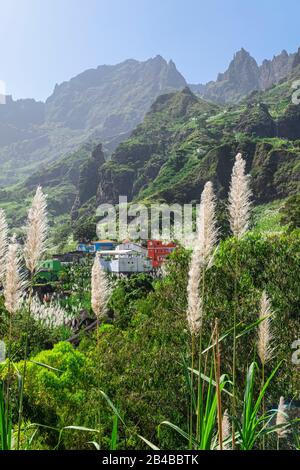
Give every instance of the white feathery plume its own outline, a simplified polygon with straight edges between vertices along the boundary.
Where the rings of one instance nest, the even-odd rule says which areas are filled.
[[[31,301],[30,312],[33,318],[38,321],[45,326],[49,328],[53,328],[61,326],[66,324],[69,320],[67,312],[62,308],[59,304],[52,301],[49,303],[44,303],[39,300],[38,297],[34,297]]]
[[[228,412],[229,411],[225,410],[222,421],[222,437],[223,441],[224,441],[228,440],[231,436],[231,427]],[[223,444],[223,449],[226,450],[230,450],[230,445],[228,441],[227,443]]]
[[[280,399],[277,411],[276,420],[276,425],[281,426],[281,427],[276,430],[278,438],[284,438],[288,435],[288,430],[283,426],[288,424],[288,416],[285,409],[285,401],[283,396],[281,396]]]
[[[203,306],[203,301],[200,295],[199,290],[200,283],[202,276],[202,270],[210,260],[217,238],[217,234],[215,216],[215,199],[211,182],[207,182],[202,193],[199,213],[197,223],[197,234],[192,255],[188,277],[187,294],[188,300],[187,315],[187,319],[190,331],[192,335],[198,335],[202,326]]]
[[[107,303],[110,293],[110,288],[108,280],[105,272],[100,263],[98,256],[96,254],[94,261],[92,269],[91,278],[91,305],[94,313],[99,321],[105,313]]]
[[[207,263],[209,262],[214,250],[217,240],[218,233],[215,213],[216,211],[216,201],[213,189],[212,183],[210,181],[205,184],[204,189],[201,196],[201,200],[197,227],[198,233],[199,246],[204,262]]]
[[[192,335],[198,335],[200,331],[202,323],[202,312],[203,314],[202,305],[202,299],[199,292],[200,281],[202,277],[202,269],[201,254],[200,250],[195,247],[192,254],[188,276],[187,294],[188,300],[187,315],[187,319],[190,331]]]
[[[273,313],[271,307],[271,301],[264,290],[261,297],[260,305],[259,320],[260,320],[258,332],[258,354],[263,365],[272,359],[273,354],[274,350],[272,346],[272,342],[273,336],[271,330],[271,320]]]
[[[229,418],[228,410],[225,410],[222,420],[222,439],[223,443],[222,448],[224,450],[231,450],[229,440],[230,437],[231,439],[231,426]],[[220,450],[220,446],[218,444],[218,450]],[[224,442],[227,441],[229,442]]]
[[[249,185],[249,175],[245,175],[245,169],[246,163],[240,152],[236,156],[232,172],[229,196],[229,205],[230,225],[233,235],[239,239],[248,230],[250,215],[250,209],[251,205],[250,200],[252,195]]]
[[[39,186],[33,199],[31,207],[29,210],[28,215],[26,231],[26,239],[24,249],[24,254],[26,265],[30,273],[34,273],[38,267],[38,263],[41,259],[45,250],[45,245],[48,227],[47,220],[47,209],[46,198],[42,191],[42,188]]]
[[[0,269],[0,285],[3,284],[5,275],[5,260],[7,255],[8,239],[8,226],[6,220],[5,213],[1,208],[0,210],[0,258],[1,262]]]
[[[14,236],[11,242],[8,247],[8,251],[6,259],[6,271],[4,287],[4,292],[5,306],[7,310],[10,314],[14,314],[18,311],[20,307],[22,302],[25,289],[25,284],[21,274],[20,264],[19,249],[18,245]]]

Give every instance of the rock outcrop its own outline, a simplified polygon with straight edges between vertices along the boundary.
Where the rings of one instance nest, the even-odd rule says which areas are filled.
[[[206,84],[190,85],[192,90],[204,98],[221,104],[237,102],[254,90],[265,90],[277,83],[287,76],[300,62],[300,47],[296,53],[289,54],[284,50],[278,55],[269,60],[265,59],[259,67],[257,63],[253,57],[243,48],[235,54],[227,70],[223,73],[219,74],[216,81],[211,81]]]
[[[143,62],[130,59],[116,65],[104,65],[86,71],[68,81],[56,86],[52,95],[43,103],[38,103],[33,100],[24,100],[14,101],[8,97],[7,104],[0,106],[0,167],[1,171],[0,186],[13,183],[35,171],[37,165],[57,160],[66,155],[77,150],[85,142],[102,142],[106,152],[111,153],[143,119],[153,102],[160,94],[180,89],[186,86],[186,82],[172,61],[168,62],[160,55]]]

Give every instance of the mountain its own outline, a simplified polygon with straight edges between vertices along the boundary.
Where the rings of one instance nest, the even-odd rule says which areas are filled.
[[[186,85],[185,80],[180,74],[171,60],[168,64],[160,55],[143,63],[135,60],[129,60],[114,66],[103,65],[95,69],[88,70],[67,82],[55,86],[54,93],[46,100],[46,119],[48,123],[59,124],[72,129],[92,129],[97,128],[101,130],[101,138],[112,138],[117,134],[126,133],[138,124],[156,97],[163,92],[174,89],[180,89]]]
[[[208,102],[196,95],[187,87],[179,91],[160,95],[151,106],[142,123],[138,125],[128,138],[118,145],[108,161],[100,143],[87,143],[68,156],[50,164],[46,164],[23,182],[0,191],[0,204],[6,211],[13,226],[21,226],[25,213],[25,209],[37,185],[41,184],[48,195],[48,200],[51,222],[56,228],[69,223],[71,214],[73,231],[94,223],[95,208],[102,203],[118,203],[119,195],[126,195],[130,202],[151,202],[184,203],[198,201],[205,182],[212,179],[218,197],[224,199],[227,194],[234,157],[240,150],[246,159],[247,169],[252,175],[252,185],[255,205],[265,203],[300,193],[300,106],[292,103],[292,83],[300,78],[300,65],[293,68],[287,79],[265,91],[255,91],[236,105],[219,105]]]
[[[36,100],[30,99],[20,100],[14,101],[11,96],[6,96],[5,105],[0,105],[0,145],[5,146],[23,140],[30,139],[33,127],[43,124],[44,120],[44,103],[34,101]]]
[[[81,192],[76,201],[76,210],[73,214],[74,223],[81,226],[89,219],[99,204],[107,203],[118,204],[119,195],[126,195],[129,202],[149,202],[186,203],[198,201],[206,181],[211,180],[220,199],[225,198],[228,192],[232,166],[236,153],[242,152],[247,161],[247,171],[251,172],[254,204],[262,204],[300,193],[300,106],[291,103],[291,84],[300,74],[300,66],[298,66],[288,80],[266,91],[254,92],[246,99],[237,105],[224,107],[207,102],[193,94],[189,88],[158,97],[143,121],[133,132],[130,137],[119,145],[109,161],[99,164],[97,177],[93,176],[93,183],[98,182],[97,189],[92,196],[89,191],[90,200]],[[85,174],[81,173],[81,185]]]
[[[131,59],[116,65],[104,65],[86,71],[67,81],[55,86],[54,92],[44,103],[29,99],[14,101],[10,96],[6,99],[7,104],[0,106],[0,186],[5,187],[23,180],[35,172],[39,166],[57,161],[77,151],[85,143],[102,143],[104,152],[108,157],[142,120],[153,102],[160,95],[186,87],[186,82],[172,61],[168,62],[159,55],[142,63]],[[254,90],[263,90],[279,82],[300,63],[300,48],[296,54],[289,54],[285,51],[270,60],[265,60],[260,67],[249,53],[242,49],[235,55],[226,72],[219,74],[216,82],[210,82],[205,85],[190,85],[190,89],[205,99],[219,104],[236,103]]]
[[[144,62],[129,60],[116,65],[105,65],[83,72],[69,81],[55,86],[54,92],[44,103],[31,100],[22,100],[14,101],[9,96],[6,105],[0,106],[0,166],[1,170],[0,185],[4,186],[13,183],[33,173],[38,165],[57,160],[76,150],[85,142],[102,141],[107,153],[111,152],[132,130],[141,121],[153,102],[160,94],[185,87],[186,82],[172,61],[168,62],[159,55]]]
[[[220,104],[237,102],[254,90],[265,90],[277,83],[288,75],[300,62],[300,47],[296,53],[288,54],[284,49],[279,55],[275,56],[270,60],[265,60],[259,67],[256,60],[243,48],[235,54],[226,71],[219,74],[216,81],[211,81],[206,84],[190,85],[190,89],[204,98]]]

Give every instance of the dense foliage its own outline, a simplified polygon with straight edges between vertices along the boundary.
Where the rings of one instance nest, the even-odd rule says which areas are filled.
[[[25,393],[25,412],[28,429],[23,430],[24,436],[33,431],[29,423],[39,423],[36,445],[53,448],[58,443],[59,429],[70,426],[82,426],[98,430],[98,411],[100,410],[100,432],[87,433],[77,429],[65,429],[60,438],[59,448],[92,448],[88,441],[99,441],[102,448],[109,448],[114,412],[100,390],[110,398],[120,413],[118,447],[138,449],[146,446],[139,434],[164,449],[185,448],[185,440],[166,426],[158,432],[158,424],[166,420],[186,430],[188,400],[184,369],[184,363],[190,360],[189,337],[186,321],[186,289],[189,252],[180,248],[170,257],[164,277],[156,280],[142,274],[117,281],[109,303],[108,316],[97,332],[84,335],[78,347],[62,341],[47,350],[35,353],[41,346],[42,337],[31,340],[36,343],[32,350],[32,360],[29,364]],[[257,327],[245,332],[245,328],[257,321],[259,301],[263,288],[269,293],[275,315],[271,328],[275,338],[275,354],[266,371],[268,375],[279,362],[283,361],[269,388],[266,400],[268,409],[274,408],[283,393],[287,399],[300,399],[296,366],[291,363],[291,345],[299,332],[299,296],[300,277],[299,264],[300,242],[299,231],[288,234],[268,236],[249,234],[238,245],[233,238],[220,243],[213,267],[207,273],[205,307],[204,347],[209,346],[215,317],[219,319],[221,336],[232,328],[232,311],[234,307],[233,267],[238,256],[240,268],[237,289],[239,302],[238,317],[238,332],[243,333],[238,342],[238,374],[239,412],[242,413],[243,389],[248,368],[253,360],[259,361],[256,351]],[[78,267],[65,277],[65,285],[74,281],[74,296],[83,295],[89,281],[88,267]],[[221,373],[231,374],[231,358],[232,338],[229,334],[221,343]],[[260,378],[256,373],[255,385],[259,389]],[[22,362],[15,365],[18,371],[22,369]],[[77,282],[71,277],[77,274]],[[2,375],[7,373],[2,366]],[[228,399],[224,396],[225,406]]]

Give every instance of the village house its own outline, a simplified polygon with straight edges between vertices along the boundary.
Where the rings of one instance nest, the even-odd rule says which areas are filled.
[[[151,262],[144,253],[131,250],[123,250],[119,249],[117,250],[104,250],[97,252],[96,256],[98,256],[99,261],[102,267],[108,272],[116,274],[124,274],[139,273],[150,272],[152,268]]]
[[[116,250],[130,250],[134,252],[141,253],[145,256],[147,256],[147,248],[137,243],[132,242],[128,240],[124,240],[123,242],[116,246]]]
[[[165,260],[167,256],[175,250],[177,246],[174,242],[164,243],[160,240],[148,240],[148,245],[147,243],[148,251],[148,258],[150,258],[152,263],[152,267],[154,268],[158,268],[162,265]]]
[[[102,240],[100,240],[91,242],[91,244],[80,243],[78,246],[77,250],[83,252],[88,253],[92,253],[105,250],[114,250],[117,243],[114,241],[106,239]]]

